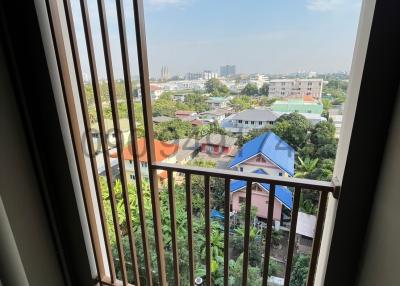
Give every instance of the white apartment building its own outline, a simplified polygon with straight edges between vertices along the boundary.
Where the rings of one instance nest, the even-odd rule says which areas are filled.
[[[270,80],[269,87],[269,96],[277,98],[278,97],[297,97],[312,96],[313,98],[320,99],[322,91],[323,81],[322,79],[317,79],[311,78],[313,79],[280,79]]]

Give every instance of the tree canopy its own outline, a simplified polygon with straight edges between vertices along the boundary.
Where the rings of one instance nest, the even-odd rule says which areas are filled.
[[[214,95],[223,95],[228,93],[229,91],[228,87],[219,80],[215,78],[211,78],[213,79],[209,79],[205,84],[205,88],[208,93],[212,93]]]
[[[259,90],[259,94],[266,96],[270,95],[269,94],[269,85],[268,83],[264,83]]]
[[[248,83],[243,89],[241,92],[242,94],[250,96],[254,96],[258,94],[258,88],[256,84],[254,83]]]
[[[279,136],[284,140],[291,146],[296,150],[300,149],[305,144],[307,140],[308,132],[311,128],[311,124],[304,116],[300,114],[295,112],[296,113],[285,114],[279,117],[275,122],[273,126],[272,131]]]

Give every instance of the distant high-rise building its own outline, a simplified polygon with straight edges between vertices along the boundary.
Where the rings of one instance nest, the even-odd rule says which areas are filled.
[[[195,80],[202,79],[203,75],[201,72],[192,73],[190,72],[188,73],[186,73],[185,78],[187,80]]]
[[[169,79],[168,71],[168,67],[166,66],[162,66],[161,71],[161,80],[164,81]]]
[[[218,76],[216,75],[218,74],[209,70],[206,70],[204,71],[203,72],[202,78],[206,80],[212,79],[213,78],[217,78]]]
[[[221,66],[220,69],[220,75],[223,77],[227,77],[232,76],[236,74],[236,66],[234,65],[224,65],[226,66]]]

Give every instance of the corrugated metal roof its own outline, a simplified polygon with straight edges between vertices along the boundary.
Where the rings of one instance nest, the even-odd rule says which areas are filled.
[[[234,116],[229,119],[234,120],[238,120],[257,121],[274,121],[278,118],[271,110],[267,109],[249,109],[238,113]]]
[[[294,174],[295,152],[293,148],[273,132],[269,131],[257,137],[243,145],[242,149],[238,152],[236,156],[231,162],[229,166],[231,168],[249,159],[258,154],[262,154],[272,162],[291,176],[295,175]]]
[[[275,189],[275,197],[286,207],[291,210],[292,208],[293,201],[293,197],[292,193],[287,187],[281,186],[276,186]],[[234,193],[243,189],[247,186],[245,181],[237,180],[232,180],[230,183],[230,192]],[[260,183],[255,183],[261,186],[266,192],[269,192],[270,186],[269,184],[264,183],[258,184]],[[256,169],[253,173],[262,174],[267,174],[264,170],[260,169]]]

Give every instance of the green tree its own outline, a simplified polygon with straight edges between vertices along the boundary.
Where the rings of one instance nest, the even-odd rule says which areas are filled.
[[[161,95],[155,102],[153,108],[153,114],[156,116],[165,116],[174,117],[175,113],[178,109],[175,102],[173,98],[173,94],[168,92],[166,92]]]
[[[185,96],[185,98],[184,102],[189,110],[193,110],[199,113],[209,110],[209,104],[206,102],[207,98],[205,95],[200,94],[196,93],[192,93]]]
[[[310,138],[310,142],[316,146],[318,148],[319,148],[327,144],[331,144],[336,143],[335,132],[336,130],[334,124],[330,121],[321,121],[314,126],[311,131]]]
[[[298,159],[299,163],[297,165],[295,177],[304,178],[310,178],[310,174],[316,169],[319,158],[311,159],[308,157],[307,156],[304,160],[300,157],[298,157]]]
[[[256,84],[254,83],[248,83],[243,89],[241,92],[243,94],[249,96],[254,96],[258,94],[258,88]]]
[[[268,107],[272,105],[277,99],[275,98],[270,98],[267,96],[262,96],[259,100],[259,101],[258,105],[264,107]]]
[[[324,159],[319,162],[317,169],[316,167],[310,175],[311,180],[312,179],[326,181],[331,181],[333,175],[334,163],[334,159]]]
[[[170,121],[157,124],[154,129],[155,138],[161,141],[168,141],[170,140],[186,138],[191,136],[193,128],[191,123],[187,121],[183,121],[179,119],[175,119]]]
[[[209,79],[205,84],[205,88],[207,92],[212,94],[215,95],[223,95],[228,93],[229,91],[228,87],[219,80],[215,78],[211,78],[213,79]]]
[[[304,116],[300,114],[295,112],[296,113],[285,114],[281,116],[275,121],[272,131],[279,136],[296,150],[299,150],[306,143],[308,131],[311,129],[311,124]]]
[[[290,286],[305,286],[307,281],[310,258],[308,255],[298,255],[294,257],[294,260],[293,267],[291,275]]]
[[[237,112],[238,111],[242,111],[242,110],[251,108],[251,100],[250,96],[244,95],[240,96],[236,96],[231,100],[231,104]]]
[[[193,129],[193,131],[192,135],[199,139],[205,136],[212,134],[217,134],[226,135],[226,131],[216,122],[209,124],[201,125]]]
[[[260,94],[266,96],[270,95],[269,94],[269,85],[268,83],[264,83],[261,87],[259,91]]]

